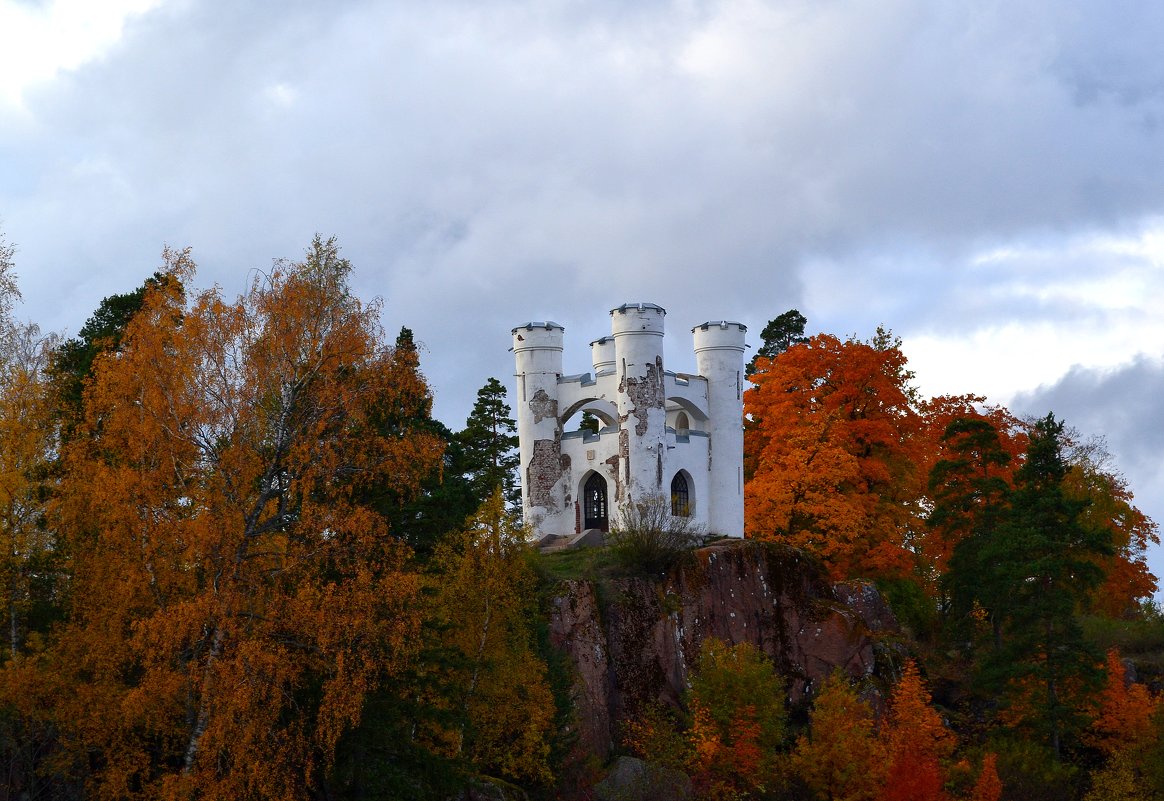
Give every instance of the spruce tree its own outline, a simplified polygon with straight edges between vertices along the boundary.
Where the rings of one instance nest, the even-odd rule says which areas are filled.
[[[457,436],[463,452],[465,474],[473,496],[480,504],[489,499],[499,487],[510,510],[520,509],[520,491],[517,479],[520,457],[517,451],[518,441],[515,422],[511,416],[511,410],[506,401],[507,390],[496,378],[490,377],[478,392],[476,401],[463,429]]]
[[[988,550],[987,561],[994,574],[988,578],[999,583],[1009,595],[1000,647],[986,658],[981,678],[1003,693],[1012,717],[1041,733],[1058,760],[1066,737],[1083,726],[1087,699],[1102,683],[1102,655],[1084,639],[1076,612],[1104,577],[1094,557],[1111,553],[1110,532],[1084,525],[1082,515],[1087,502],[1069,499],[1063,484],[1069,468],[1063,456],[1063,425],[1050,414],[1035,423],[1024,463],[1017,472],[1006,519]]]

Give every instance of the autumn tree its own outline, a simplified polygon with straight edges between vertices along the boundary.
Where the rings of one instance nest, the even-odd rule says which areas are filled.
[[[969,796],[969,801],[999,801],[1003,788],[997,769],[997,756],[993,753],[987,753],[984,758],[979,774]]]
[[[748,479],[745,489],[745,527],[748,537],[781,540],[821,556],[835,577],[913,575],[916,559],[910,545],[921,525],[922,476],[917,469],[918,420],[904,355],[896,347],[879,348],[860,342],[820,334],[772,359],[759,358],[752,382],[756,385],[745,393],[745,445]]]
[[[21,652],[30,626],[43,632],[55,615],[59,553],[45,519],[52,490],[51,464],[57,448],[57,431],[46,369],[55,338],[42,336],[34,324],[16,324],[9,328],[8,348],[0,362],[0,576],[3,582],[6,614],[6,654],[11,657]]]
[[[0,352],[7,352],[11,349],[10,340],[14,336],[16,324],[13,315],[14,309],[21,297],[15,269],[15,247],[6,240],[2,231],[0,231]]]
[[[860,699],[846,677],[838,672],[826,679],[813,703],[808,734],[799,737],[792,758],[792,767],[820,801],[869,801],[878,798],[884,787],[886,775],[886,754],[884,745],[876,734],[872,708]]]
[[[232,303],[215,290],[185,295],[194,267],[187,252],[166,252],[165,278],[146,288],[140,310],[128,320],[119,350],[96,355],[79,434],[64,450],[61,501],[55,524],[70,539],[73,579],[71,614],[32,692],[51,697],[51,713],[87,771],[93,798],[306,797],[330,762],[338,738],[358,722],[367,694],[410,662],[419,622],[415,609],[419,580],[405,569],[406,553],[378,513],[361,501],[363,487],[383,481],[414,488],[439,457],[439,442],[420,432],[396,436],[378,426],[377,412],[403,393],[416,393],[415,376],[398,369],[376,323],[378,308],[361,304],[348,290],[349,266],[333,240],[315,239],[302,263],[278,263]]]
[[[780,756],[778,752],[785,735],[784,686],[771,661],[764,653],[746,642],[730,646],[715,638],[708,638],[702,644],[697,665],[691,678],[688,699],[690,722],[688,733],[692,754],[687,766],[696,787],[705,798],[745,798],[773,789],[779,778]]]
[[[37,325],[16,320],[13,312],[21,297],[14,265],[15,249],[0,232],[0,577],[4,593],[6,631],[5,648],[0,651],[10,657],[20,652],[33,608],[51,606],[55,571],[52,539],[43,521],[51,487],[48,466],[56,450],[56,433],[46,379],[47,358],[56,343],[56,336],[43,336]]]
[[[115,352],[119,349],[129,321],[142,307],[147,289],[158,288],[166,281],[177,280],[174,275],[157,272],[136,289],[131,292],[106,296],[94,312],[82,326],[77,336],[60,342],[53,351],[49,368],[56,397],[57,411],[62,420],[62,436],[68,440],[84,417],[83,405],[85,384],[91,379],[94,363],[99,355],[108,352]]]
[[[1152,597],[1157,587],[1157,581],[1147,565],[1146,554],[1149,547],[1160,544],[1157,524],[1134,505],[1134,499],[1125,479],[1111,467],[1111,458],[1103,441],[1099,439],[1075,444],[1067,449],[1065,456],[1070,466],[1064,480],[1064,490],[1068,497],[1087,503],[1080,517],[1082,524],[1088,527],[1105,531],[1112,544],[1112,553],[1096,556],[1096,562],[1103,573],[1103,579],[1089,600],[1091,610],[1110,617],[1118,618],[1133,615],[1143,600]]]
[[[932,706],[932,698],[913,659],[909,659],[905,664],[889,699],[888,719],[883,725],[880,735],[888,753],[888,770],[886,786],[881,798],[885,801],[939,801],[945,798],[943,761],[949,758],[957,744],[954,735],[946,729],[940,717]]]
[[[482,773],[526,782],[545,783],[551,779],[549,764],[549,737],[555,714],[554,700],[546,678],[546,666],[536,652],[533,627],[536,578],[527,560],[524,532],[514,524],[498,488],[461,530],[450,535],[437,547],[431,565],[436,592],[436,614],[450,646],[462,657],[454,701],[463,721],[457,728],[433,734],[445,752],[468,759]]]
[[[1124,749],[1142,749],[1154,734],[1153,717],[1160,705],[1143,684],[1129,682],[1125,665],[1117,649],[1110,649],[1107,654],[1105,666],[1106,679],[1104,687],[1096,699],[1095,714],[1084,740],[1098,748],[1109,757]]]
[[[746,367],[745,374],[749,379],[756,372],[758,360],[762,358],[771,360],[795,345],[802,344],[808,341],[804,334],[807,320],[797,309],[791,309],[766,323],[761,332],[761,345]]]

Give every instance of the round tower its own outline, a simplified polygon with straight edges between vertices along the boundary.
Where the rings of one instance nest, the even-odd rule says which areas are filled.
[[[564,327],[554,322],[526,322],[512,329],[517,381],[516,414],[520,448],[523,513],[526,524],[543,534],[567,534],[573,530],[572,521],[563,513],[566,482],[561,480],[566,471],[561,452],[561,430],[558,405],[558,378],[562,375]]]
[[[666,474],[665,393],[663,366],[664,308],[650,303],[623,304],[611,311],[617,379],[617,404],[619,416],[619,479],[616,490],[619,503],[644,500],[647,496],[665,495],[663,483]]]
[[[746,326],[733,321],[708,321],[692,329],[698,373],[707,379],[710,447],[710,474],[708,524],[709,532],[742,538],[744,526],[743,479],[743,407],[744,355]]]
[[[605,372],[613,371],[616,365],[615,344],[613,337],[605,336],[590,343],[592,354],[592,362],[595,375]]]

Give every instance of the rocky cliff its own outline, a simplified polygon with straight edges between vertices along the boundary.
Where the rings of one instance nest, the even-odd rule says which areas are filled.
[[[550,642],[567,655],[574,668],[574,692],[580,752],[604,758],[611,753],[620,722],[651,701],[679,705],[690,668],[705,637],[716,637],[730,643],[749,642],[771,656],[788,683],[791,702],[797,703],[836,668],[858,678],[874,672],[876,640],[897,632],[897,624],[874,586],[862,582],[830,585],[819,567],[797,550],[767,543],[737,541],[705,547],[659,578],[622,578],[596,583],[578,580],[562,582],[551,604]]]

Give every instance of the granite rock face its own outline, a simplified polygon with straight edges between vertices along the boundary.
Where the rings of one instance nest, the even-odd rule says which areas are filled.
[[[768,543],[737,541],[700,548],[691,559],[658,578],[622,578],[603,585],[602,602],[589,581],[564,581],[551,609],[550,642],[566,654],[575,672],[574,698],[577,715],[577,747],[581,753],[606,758],[612,751],[619,724],[646,703],[659,702],[678,707],[703,639],[712,636],[733,644],[747,641],[770,656],[787,682],[791,702],[799,702],[831,672],[838,669],[857,679],[874,672],[874,636],[897,632],[897,623],[874,586],[860,581],[831,586],[817,565],[795,549]]]

